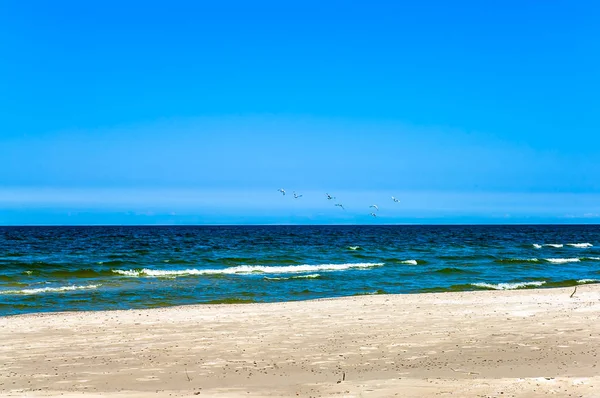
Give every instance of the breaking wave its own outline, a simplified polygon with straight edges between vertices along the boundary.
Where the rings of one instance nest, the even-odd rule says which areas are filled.
[[[598,279],[581,279],[576,281],[578,282],[576,283],[581,284],[596,283],[600,282],[600,280]]]
[[[560,264],[576,262],[580,262],[582,260],[578,258],[549,258],[544,260],[551,263]]]
[[[91,285],[79,286],[74,285],[70,286],[56,287],[51,287],[31,289],[14,290],[0,291],[0,295],[28,295],[44,293],[55,292],[61,292],[81,290],[95,289],[102,285]]]
[[[419,265],[418,264],[417,260],[404,260],[399,262],[402,264],[415,265]]]
[[[271,280],[275,281],[282,280],[303,279],[316,279],[321,277],[321,275],[319,274],[309,274],[307,275],[303,275],[287,277],[264,277],[265,280]]]
[[[419,265],[428,263],[424,260],[422,260],[408,259],[409,260],[403,259],[391,258],[382,259],[385,263],[394,264]]]
[[[587,243],[567,243],[566,246],[572,247],[575,248],[590,248],[594,246],[593,244],[589,243],[585,242]],[[534,242],[533,247],[537,249],[541,249],[542,247],[563,248],[565,245],[563,244],[535,244]]]
[[[489,289],[496,290],[512,290],[530,287],[538,287],[544,285],[547,281],[534,281],[530,282],[505,283],[492,284],[488,283],[475,283],[471,284],[472,286]]]
[[[571,247],[578,248],[588,248],[593,247],[593,244],[589,243],[570,243],[566,245]]]
[[[287,266],[256,266],[244,265],[221,269],[197,269],[175,270],[155,270],[151,269],[127,270],[112,270],[112,272],[120,275],[137,277],[141,276],[158,277],[188,276],[191,275],[213,275],[226,274],[230,275],[239,274],[249,274],[258,273],[275,274],[302,273],[322,271],[339,271],[357,268],[370,268],[384,265],[384,263],[349,263],[345,264],[327,264],[309,265]]]

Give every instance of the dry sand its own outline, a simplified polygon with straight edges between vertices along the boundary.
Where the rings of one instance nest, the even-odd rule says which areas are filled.
[[[31,396],[63,395],[143,397],[170,396],[260,397],[264,396],[429,397],[543,397],[551,394],[562,397],[600,397],[600,377],[597,365],[600,339],[600,285],[579,286],[576,294],[570,298],[573,288],[408,295],[384,295],[285,303],[265,304],[190,306],[149,310],[40,314],[0,318],[0,395]]]

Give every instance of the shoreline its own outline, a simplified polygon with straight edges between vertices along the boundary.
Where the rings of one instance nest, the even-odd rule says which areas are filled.
[[[543,396],[550,393],[600,396],[600,377],[596,366],[600,333],[600,284],[578,285],[576,294],[572,297],[573,287],[512,290],[498,290],[384,295],[367,295],[269,303],[189,305],[133,310],[34,313],[0,317],[0,364],[0,395],[31,396],[149,396],[286,396],[425,396],[454,393],[460,396]]]
[[[574,284],[561,282],[552,283],[547,286],[545,280],[539,285],[532,287],[523,287],[503,289],[504,288],[486,288],[457,290],[422,291],[399,293],[376,292],[374,293],[360,293],[344,296],[323,297],[282,301],[240,301],[224,302],[230,300],[237,300],[237,298],[230,298],[199,303],[189,304],[180,304],[143,308],[88,310],[44,311],[12,314],[4,315],[0,314],[0,320],[4,318],[41,315],[95,313],[155,310],[177,308],[181,308],[233,306],[270,305],[304,302],[313,302],[332,300],[342,300],[357,297],[384,296],[402,296],[431,295],[461,293],[489,293],[513,291],[521,291],[544,290],[578,288],[584,286],[596,285],[600,286],[600,279],[589,282],[574,281]],[[539,281],[528,281],[526,282],[498,283],[499,285],[506,284],[527,284],[536,283]]]

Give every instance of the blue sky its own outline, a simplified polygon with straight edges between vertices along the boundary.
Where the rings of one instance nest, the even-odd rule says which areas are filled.
[[[0,224],[247,223],[329,223],[600,222],[600,112],[600,26],[600,6],[593,2],[508,1],[499,3],[471,1],[375,2],[195,2],[189,1],[141,2],[7,1],[0,3]],[[325,199],[324,192],[333,192],[348,210],[340,211]],[[298,201],[275,192],[280,186],[304,194]],[[369,217],[369,204],[381,206],[379,218]],[[391,202],[392,194],[401,198],[401,204]]]

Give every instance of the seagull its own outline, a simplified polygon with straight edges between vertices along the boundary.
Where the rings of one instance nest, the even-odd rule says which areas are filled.
[[[293,191],[293,195],[295,199],[297,199],[303,196],[304,195],[298,195],[294,192]]]
[[[391,197],[394,202],[398,203],[399,201],[399,199],[398,199],[393,196]]]
[[[371,208],[375,208],[377,212],[379,209],[379,207],[375,204],[368,207]]]
[[[326,192],[327,199],[330,200],[331,200],[336,198],[332,196],[327,193]]]
[[[278,189],[277,191],[282,193],[283,196],[287,195],[286,194],[285,190],[282,188]]]
[[[334,205],[340,207],[344,210],[345,210],[344,206],[342,204],[337,203]]]
[[[377,217],[378,216],[374,213],[372,212],[369,214],[373,217]]]

